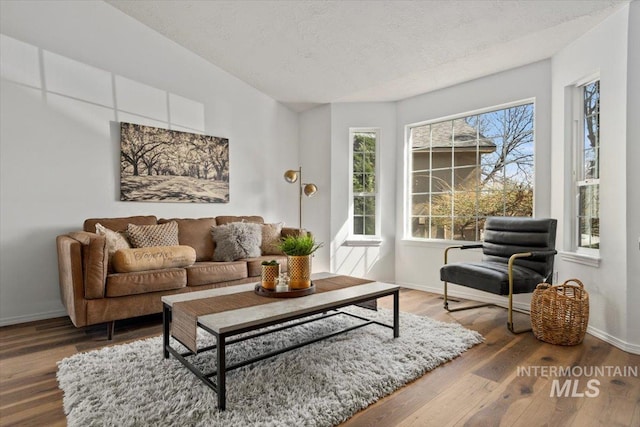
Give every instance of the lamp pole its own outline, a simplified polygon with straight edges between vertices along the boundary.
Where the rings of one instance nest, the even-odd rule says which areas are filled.
[[[298,170],[299,174],[299,234],[303,233],[302,232],[302,203],[303,193],[302,168],[300,165]]]
[[[289,170],[285,172],[284,177],[287,182],[292,183],[299,182],[299,231],[302,232],[302,203],[303,195],[310,197],[317,192],[317,185],[310,183],[303,183],[302,174],[302,168],[301,166],[296,170]]]

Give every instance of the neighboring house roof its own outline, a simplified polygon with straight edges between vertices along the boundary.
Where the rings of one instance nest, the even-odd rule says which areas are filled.
[[[420,126],[412,128],[412,147],[413,151],[451,152],[452,145],[455,150],[472,151],[476,151],[476,137],[479,137],[478,148],[481,153],[490,153],[496,151],[496,145],[489,139],[480,134],[478,135],[475,127],[469,125],[463,120],[453,120],[453,126],[450,125],[451,121]],[[430,136],[433,138],[430,147]]]

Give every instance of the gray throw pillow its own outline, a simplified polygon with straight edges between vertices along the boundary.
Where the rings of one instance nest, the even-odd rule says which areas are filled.
[[[210,228],[215,247],[212,261],[223,261],[227,262],[247,258],[253,258],[261,256],[262,228],[262,224],[252,223],[244,223],[236,222]]]

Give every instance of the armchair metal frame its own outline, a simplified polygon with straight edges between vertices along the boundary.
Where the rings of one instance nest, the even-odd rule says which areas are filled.
[[[540,282],[549,282],[553,274],[554,256],[557,252],[555,246],[557,220],[549,218],[513,217],[487,217],[484,227],[484,237],[482,243],[461,244],[447,247],[444,252],[444,264],[440,271],[440,277],[444,284],[444,309],[451,312],[489,306],[499,306],[494,303],[486,303],[471,305],[449,309],[448,283],[464,286],[481,291],[508,297],[508,316],[507,327],[510,332],[517,334],[530,331],[530,328],[516,330],[514,326],[513,311],[528,312],[513,309],[513,294],[531,293]],[[453,249],[465,249],[482,248],[483,259],[479,261],[449,263],[449,251]]]
[[[509,258],[508,265],[509,291],[508,296],[508,316],[507,327],[509,331],[515,334],[519,334],[531,331],[531,328],[515,330],[513,319],[513,311],[517,311],[526,314],[530,314],[520,310],[513,310],[513,265],[516,259],[521,258],[526,258],[536,256],[552,256],[558,253],[556,250],[551,250],[547,251],[536,251],[516,253]],[[444,309],[450,312],[454,312],[484,307],[491,306],[502,307],[494,303],[485,303],[461,307],[450,309],[448,301],[448,282],[444,280]],[[483,248],[483,244],[474,244],[470,245],[456,245],[447,247],[444,252],[444,264],[448,264],[448,252],[452,249],[459,249],[461,250]]]

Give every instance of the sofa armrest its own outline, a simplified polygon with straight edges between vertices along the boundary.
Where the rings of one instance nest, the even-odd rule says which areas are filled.
[[[82,262],[82,244],[78,241],[67,235],[61,235],[56,238],[58,260],[59,280],[60,293],[62,302],[66,309],[74,325],[78,327],[87,326],[86,313],[86,302],[84,298],[84,284]]]
[[[94,233],[86,232],[82,231],[69,233],[69,237],[81,243],[82,265],[84,288],[84,298],[89,299],[97,299],[105,297],[105,287],[108,270],[108,251],[105,237]]]

